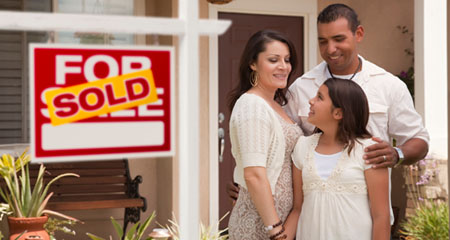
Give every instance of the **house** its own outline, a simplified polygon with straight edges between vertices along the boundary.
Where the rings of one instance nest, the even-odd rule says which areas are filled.
[[[225,193],[225,185],[231,178],[232,165],[226,133],[229,114],[226,109],[226,94],[237,73],[231,69],[238,64],[234,54],[239,54],[239,48],[258,27],[276,28],[287,33],[297,40],[300,66],[296,74],[300,75],[321,61],[317,48],[316,16],[319,11],[329,4],[338,1],[298,0],[235,0],[223,5],[211,4],[204,0],[198,0],[200,19],[233,19],[233,26],[223,37],[203,36],[199,38],[199,126],[208,126],[198,128],[199,164],[199,217],[203,223],[213,223],[231,207]],[[438,158],[446,161],[448,157],[448,123],[447,72],[448,64],[446,52],[442,50],[448,48],[448,6],[444,1],[406,0],[392,1],[386,0],[370,1],[347,0],[343,2],[353,7],[358,13],[365,28],[365,39],[360,51],[363,56],[394,74],[398,74],[412,66],[412,57],[405,54],[404,49],[413,49],[415,53],[415,104],[431,134],[431,152]],[[166,45],[178,47],[180,40],[177,36],[160,35],[102,34],[88,34],[80,32],[27,32],[1,31],[0,36],[0,94],[0,144],[6,144],[3,149],[11,148],[11,144],[25,144],[29,142],[28,87],[27,44],[31,42],[47,42],[84,44],[141,45]],[[40,12],[107,14],[177,18],[179,2],[175,0],[84,0],[77,1],[62,0],[5,0],[0,2],[0,10]],[[140,193],[147,198],[149,211],[144,214],[143,219],[154,210],[158,213],[156,221],[164,225],[173,213],[178,214],[183,201],[180,197],[179,154],[174,157],[163,157],[147,159],[130,159],[131,176],[142,175],[144,180]],[[91,232],[105,237],[114,232],[108,216],[121,219],[123,210],[98,210],[90,212],[74,212],[68,213],[83,220],[87,223],[76,227],[78,233]],[[393,176],[393,205],[404,209],[406,202],[401,173],[396,170]],[[218,128],[224,128],[226,148],[223,153],[223,162],[219,162]],[[414,43],[410,42],[411,35],[402,33],[396,26],[405,26],[410,32],[414,32]],[[177,123],[184,119],[176,119]],[[447,5],[447,11],[442,10]]]

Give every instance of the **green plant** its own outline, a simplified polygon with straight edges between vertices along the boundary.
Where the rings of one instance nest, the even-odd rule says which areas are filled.
[[[406,222],[401,225],[402,229],[400,232],[405,235],[404,239],[413,240],[449,239],[449,233],[448,229],[449,223],[448,205],[444,202],[427,201],[421,204],[420,207],[416,208],[415,214],[409,217]]]
[[[414,100],[414,52],[412,48],[408,47],[404,49],[405,54],[407,57],[411,57],[411,65],[406,71],[402,71],[396,76],[398,77],[406,84],[408,89],[410,93]],[[410,32],[408,28],[406,26],[402,26],[398,25],[397,28],[402,34],[409,38],[410,42],[413,44],[414,40],[414,36],[413,32]]]
[[[76,219],[60,213],[46,209],[46,205],[53,194],[53,192],[47,194],[49,188],[52,183],[63,177],[70,176],[80,177],[77,174],[71,173],[60,174],[51,180],[46,184],[44,182],[45,167],[41,164],[39,170],[37,178],[33,188],[31,182],[28,164],[30,161],[30,157],[26,150],[16,159],[9,154],[3,154],[3,155],[0,161],[0,174],[5,182],[5,187],[0,188],[0,195],[7,204],[4,209],[0,209],[2,213],[16,217],[39,217],[44,214],[53,215],[76,221]],[[20,177],[17,175],[20,170]]]
[[[47,222],[44,226],[45,229],[50,236],[50,240],[57,240],[54,236],[57,231],[59,231],[69,235],[76,235],[76,232],[68,227],[68,226],[72,226],[76,224],[76,221],[68,220],[63,220],[55,218],[49,218]]]
[[[111,221],[119,238],[119,239],[130,240],[141,240],[145,231],[148,227],[155,216],[155,212],[153,212],[152,215],[147,218],[143,224],[137,223],[132,226],[128,232],[124,233],[122,229],[122,228],[113,217],[111,217]],[[90,233],[85,233],[93,240],[105,240],[105,239]],[[152,238],[146,238],[146,240],[150,240]],[[112,239],[112,237],[109,238]]]
[[[200,227],[200,240],[226,240],[228,237],[228,235],[224,233],[227,231],[227,228],[219,231],[216,230],[219,229],[219,224],[229,213],[228,211],[217,223],[207,227],[205,227],[201,222]],[[166,228],[172,236],[172,240],[178,240],[180,239],[179,234],[179,227],[175,216],[173,213],[173,220],[169,220],[170,226],[166,226]]]

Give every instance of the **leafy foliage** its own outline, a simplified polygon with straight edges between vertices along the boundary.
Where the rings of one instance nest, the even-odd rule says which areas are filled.
[[[206,227],[202,224],[200,224],[200,240],[226,240],[228,237],[228,235],[224,233],[228,230],[226,229],[222,229],[224,230],[217,231],[218,228],[219,230],[219,224],[229,213],[228,211],[216,224]],[[170,225],[172,226],[166,226],[166,228],[172,236],[172,240],[178,240],[180,239],[179,230],[179,226],[176,219],[174,215],[173,216],[173,220],[169,220]]]
[[[406,84],[409,91],[414,101],[414,67],[410,66],[407,71],[403,71],[398,75],[396,76],[398,77]]]
[[[111,217],[111,221],[114,227],[118,237],[118,239],[122,239],[123,236],[125,240],[141,240],[145,231],[148,227],[155,216],[156,216],[154,211],[152,215],[147,218],[143,224],[139,222],[135,224],[125,233],[123,232],[122,228],[113,217]],[[105,239],[90,233],[87,233],[87,237],[88,236],[93,240],[107,240]],[[146,240],[150,240],[152,238],[146,238]],[[112,239],[112,237],[109,238]]]
[[[47,204],[54,192],[47,194],[50,185],[62,177],[71,176],[79,177],[77,174],[71,173],[60,174],[51,180],[45,185],[44,180],[45,167],[41,164],[35,184],[32,189],[28,164],[30,161],[30,156],[25,152],[15,160],[14,157],[9,154],[4,154],[0,160],[0,175],[3,179],[5,181],[6,187],[0,189],[0,194],[3,199],[8,205],[9,209],[0,209],[4,213],[16,217],[39,217],[45,214],[53,215],[76,221],[78,220],[57,212],[45,209]],[[18,173],[20,170],[20,176]]]
[[[44,227],[47,232],[50,236],[50,240],[57,240],[54,236],[57,231],[63,232],[63,233],[71,235],[76,235],[76,232],[68,227],[68,226],[72,226],[76,224],[76,222],[71,220],[63,220],[55,218],[49,218],[47,222],[47,223],[44,224]]]
[[[409,217],[406,222],[402,223],[400,233],[404,234],[407,236],[405,239],[417,240],[444,239],[449,239],[449,233],[448,229],[449,223],[448,205],[444,202],[439,202],[430,201],[421,204],[421,206],[417,208],[414,215]]]
[[[414,52],[413,48],[409,47],[408,47],[404,49],[404,51],[406,56],[411,58],[411,66],[405,71],[401,71],[401,73],[397,75],[402,81],[406,84],[409,91],[414,101]],[[402,26],[398,25],[397,28],[400,32],[408,38],[413,45],[414,41],[414,36],[413,32],[409,31],[409,30],[406,26]]]

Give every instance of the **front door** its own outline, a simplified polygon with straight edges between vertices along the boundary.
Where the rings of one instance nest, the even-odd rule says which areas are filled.
[[[222,152],[220,148],[224,146],[223,151],[223,155],[219,164],[219,218],[232,209],[232,203],[226,192],[226,185],[233,180],[234,159],[231,154],[231,150],[228,125],[230,116],[230,111],[228,108],[228,99],[230,91],[238,84],[238,71],[241,54],[247,41],[251,35],[260,30],[265,29],[270,29],[278,31],[282,33],[290,39],[294,44],[297,52],[298,60],[297,70],[293,74],[293,80],[303,74],[304,58],[304,31],[304,22],[303,17],[282,16],[274,15],[245,14],[235,13],[227,13],[219,12],[218,19],[228,19],[232,20],[232,24],[229,30],[224,34],[219,37],[219,115],[219,121],[223,115],[223,119],[219,124],[224,134],[224,141],[219,140],[219,154]],[[220,229],[225,229],[228,225],[229,216],[220,223]]]

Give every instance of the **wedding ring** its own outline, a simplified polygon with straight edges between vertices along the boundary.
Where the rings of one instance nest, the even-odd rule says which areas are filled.
[[[383,155],[383,159],[385,163],[387,160],[386,155]]]

